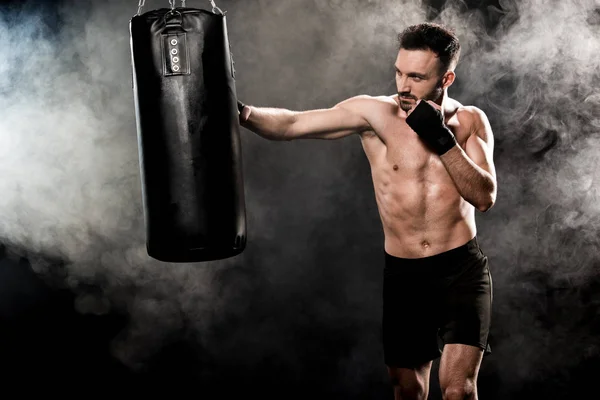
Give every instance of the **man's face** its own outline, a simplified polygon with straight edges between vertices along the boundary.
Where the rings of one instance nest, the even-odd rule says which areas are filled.
[[[416,105],[416,101],[420,99],[437,101],[444,91],[443,82],[443,77],[440,73],[440,69],[439,60],[435,53],[429,50],[412,50],[400,49],[395,63],[396,75],[396,83],[399,97],[398,99],[401,109],[407,112]]]

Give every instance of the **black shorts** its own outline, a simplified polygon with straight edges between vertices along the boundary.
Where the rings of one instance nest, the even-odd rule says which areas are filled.
[[[487,258],[482,252],[475,237],[464,245],[440,254],[418,259],[404,259],[385,254],[382,333],[385,364],[391,367],[413,368],[435,359],[441,355],[440,345],[454,343],[476,346],[490,353],[488,338],[491,316],[492,294],[492,282]]]

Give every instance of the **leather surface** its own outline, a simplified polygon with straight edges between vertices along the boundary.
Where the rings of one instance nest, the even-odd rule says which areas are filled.
[[[242,252],[246,244],[246,219],[236,90],[225,17],[205,10],[177,7],[175,14],[166,8],[147,12],[131,19],[130,25],[133,83],[148,255],[159,260],[171,262],[199,262],[232,257]]]

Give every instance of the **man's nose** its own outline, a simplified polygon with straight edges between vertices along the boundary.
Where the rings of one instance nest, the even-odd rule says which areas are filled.
[[[410,93],[410,87],[408,83],[408,79],[406,78],[400,78],[399,83],[399,91],[405,93]]]

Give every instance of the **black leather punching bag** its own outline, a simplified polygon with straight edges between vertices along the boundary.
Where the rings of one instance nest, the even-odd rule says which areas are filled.
[[[236,90],[225,15],[217,8],[212,11],[190,8],[171,7],[136,14],[130,21],[133,85],[141,175],[147,252],[149,256],[164,262],[200,262],[228,258],[240,254],[246,246],[246,219]]]

